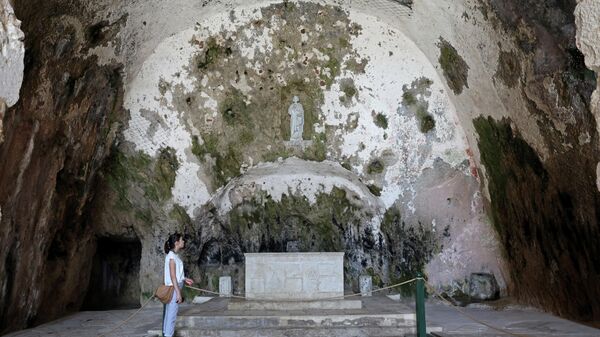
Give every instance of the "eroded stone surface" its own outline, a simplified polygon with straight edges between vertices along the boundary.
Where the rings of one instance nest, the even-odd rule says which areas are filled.
[[[24,62],[24,44],[22,42],[24,35],[20,28],[21,23],[16,17],[9,1],[3,0],[0,3],[0,144],[3,140],[2,121],[4,117],[5,109],[14,105],[17,101],[19,96],[19,92],[23,78]]]
[[[600,5],[598,2],[589,0],[578,1],[575,13],[575,22],[577,26],[577,46],[581,51],[585,57],[585,62],[588,67],[596,72],[596,74],[600,73],[600,46],[598,42],[600,39]],[[600,82],[591,97],[590,108],[595,117],[597,130],[600,132]],[[598,189],[600,192],[600,174],[597,172],[597,181]]]

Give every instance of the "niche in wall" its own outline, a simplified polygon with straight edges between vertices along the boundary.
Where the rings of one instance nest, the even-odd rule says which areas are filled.
[[[137,239],[124,239],[112,237],[98,238],[96,253],[93,260],[93,264],[87,294],[81,310],[103,310],[133,308],[139,307],[140,303],[140,290],[139,277],[141,254],[141,242]]]

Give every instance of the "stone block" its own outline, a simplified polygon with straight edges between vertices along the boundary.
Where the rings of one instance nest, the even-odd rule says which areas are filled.
[[[372,296],[372,277],[368,275],[361,275],[359,278],[359,284],[360,292],[362,296]]]
[[[232,281],[230,276],[223,276],[219,278],[219,291],[220,297],[231,297],[232,293]]]
[[[296,300],[311,299],[321,299],[342,296],[344,291],[343,268],[343,259],[344,253],[263,253],[253,254],[249,253],[245,255],[246,269],[246,296],[251,299],[275,299],[279,300],[292,299]]]

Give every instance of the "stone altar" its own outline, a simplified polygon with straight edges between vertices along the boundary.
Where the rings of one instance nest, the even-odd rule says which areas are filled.
[[[344,253],[246,253],[245,258],[245,290],[247,299],[308,300],[344,296],[344,286],[343,265]]]

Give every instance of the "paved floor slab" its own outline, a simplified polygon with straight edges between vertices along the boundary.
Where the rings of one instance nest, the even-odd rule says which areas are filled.
[[[478,319],[521,335],[533,337],[600,337],[600,330],[533,310],[513,308],[498,311],[486,308],[468,308],[464,310],[469,314]],[[6,335],[10,337],[39,337],[43,336],[52,337],[95,337],[105,333],[128,317],[136,310],[116,310],[96,312],[81,312],[37,327]],[[444,332],[439,336],[472,336],[493,337],[508,336],[472,321],[447,305],[429,300],[426,307],[427,311],[428,325],[444,327]],[[144,310],[121,328],[105,336],[108,337],[126,336],[137,337],[146,336],[148,331],[160,329],[162,313],[162,307],[154,306]],[[208,312],[212,311],[214,315],[222,315],[222,309],[225,304],[211,301],[205,304],[196,306],[190,304],[182,306],[182,312],[201,310]],[[385,302],[378,303],[375,301],[374,305],[386,307]],[[399,305],[410,307],[413,303],[409,303]]]

